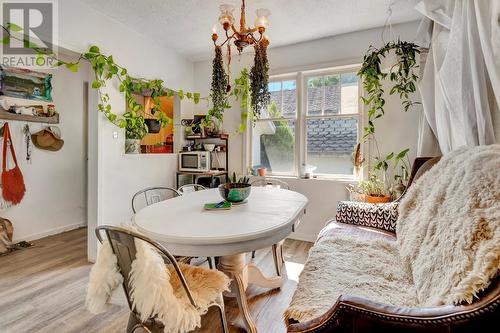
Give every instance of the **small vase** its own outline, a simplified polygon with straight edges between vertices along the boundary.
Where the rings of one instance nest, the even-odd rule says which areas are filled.
[[[141,140],[137,139],[126,139],[125,142],[125,153],[128,154],[139,154],[140,152],[141,145],[140,144]]]

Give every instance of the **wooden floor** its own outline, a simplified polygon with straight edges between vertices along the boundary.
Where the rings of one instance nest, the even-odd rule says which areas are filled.
[[[45,238],[35,242],[34,247],[0,257],[0,333],[44,332],[48,333],[117,332],[125,332],[129,308],[113,305],[108,312],[97,316],[90,314],[84,306],[88,276],[91,266],[86,257],[86,229],[80,229]],[[311,243],[291,240],[286,240],[285,245],[286,270],[288,278],[281,289],[272,291],[251,287],[248,291],[252,315],[256,321],[259,332],[268,333],[285,332],[282,315],[290,300],[296,287],[296,282],[307,256]],[[236,300],[229,298],[225,300],[227,316],[231,332],[243,332]],[[271,253],[266,249],[258,251],[254,260],[267,275],[275,275]],[[209,313],[203,321],[208,325],[200,331],[214,333],[220,331],[220,325],[215,313]]]

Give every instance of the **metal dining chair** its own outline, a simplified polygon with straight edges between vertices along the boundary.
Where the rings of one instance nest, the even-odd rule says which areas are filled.
[[[135,215],[141,208],[143,208],[162,201],[177,197],[181,195],[178,191],[173,188],[167,187],[151,187],[138,191],[132,198],[132,209]],[[176,257],[177,260],[186,263],[190,263],[192,257]],[[210,269],[214,269],[214,264],[212,258],[207,257],[208,264]]]
[[[285,182],[279,179],[271,178],[263,177],[265,178],[260,178],[256,179],[250,183],[252,186],[265,187],[274,187],[288,190],[290,189],[289,185]],[[276,270],[278,276],[282,276],[282,267],[285,262],[283,252],[283,245],[284,241],[280,241],[280,242],[272,246],[272,252]],[[252,258],[255,258],[255,249],[252,253]]]
[[[139,328],[143,328],[146,332],[157,333],[163,332],[163,324],[154,318],[150,318],[143,322],[140,319],[140,314],[134,309],[130,294],[130,275],[132,264],[136,256],[136,252],[135,239],[139,239],[149,244],[155,248],[162,257],[166,265],[172,265],[184,291],[191,304],[195,307],[197,306],[195,300],[183,274],[175,258],[160,244],[144,236],[119,227],[107,226],[99,226],[94,230],[99,241],[103,244],[103,236],[101,232],[104,232],[113,252],[117,259],[117,264],[123,279],[122,285],[126,296],[130,311],[131,311],[127,327],[127,333],[133,333]],[[218,309],[224,333],[229,333],[225,316],[223,299],[222,294],[209,307],[215,306]]]
[[[134,194],[132,198],[132,209],[134,214],[141,209],[145,207],[153,204],[159,202],[176,197],[180,195],[178,191],[173,188],[167,187],[150,187],[141,190]]]
[[[196,184],[185,184],[177,189],[177,192],[181,195],[198,191],[202,190],[206,190],[206,187],[202,186],[204,185]]]

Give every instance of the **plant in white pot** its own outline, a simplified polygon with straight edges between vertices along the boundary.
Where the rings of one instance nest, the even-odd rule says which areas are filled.
[[[126,121],[126,125],[125,128],[126,132],[125,149],[125,153],[130,154],[138,154],[141,152],[140,147],[140,143],[143,138],[148,134],[148,128],[145,122],[144,117],[140,116],[136,116],[134,111],[131,111],[124,114],[123,116]]]

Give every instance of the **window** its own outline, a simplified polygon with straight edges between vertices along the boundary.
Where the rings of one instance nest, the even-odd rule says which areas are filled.
[[[280,175],[300,175],[302,165],[316,166],[315,174],[324,175],[353,175],[352,153],[358,141],[360,122],[359,109],[359,81],[356,73],[358,68],[352,67],[310,72],[300,72],[295,74],[271,78],[269,85],[271,96],[271,104],[254,126],[252,136],[252,167],[263,166],[268,169],[268,173]]]
[[[297,90],[296,79],[272,81],[269,84],[269,89],[271,96],[271,103],[268,109],[261,116],[253,128],[252,157],[252,166],[263,166],[267,168],[269,173],[276,174],[295,174],[296,170],[296,139],[295,128],[297,113]]]

